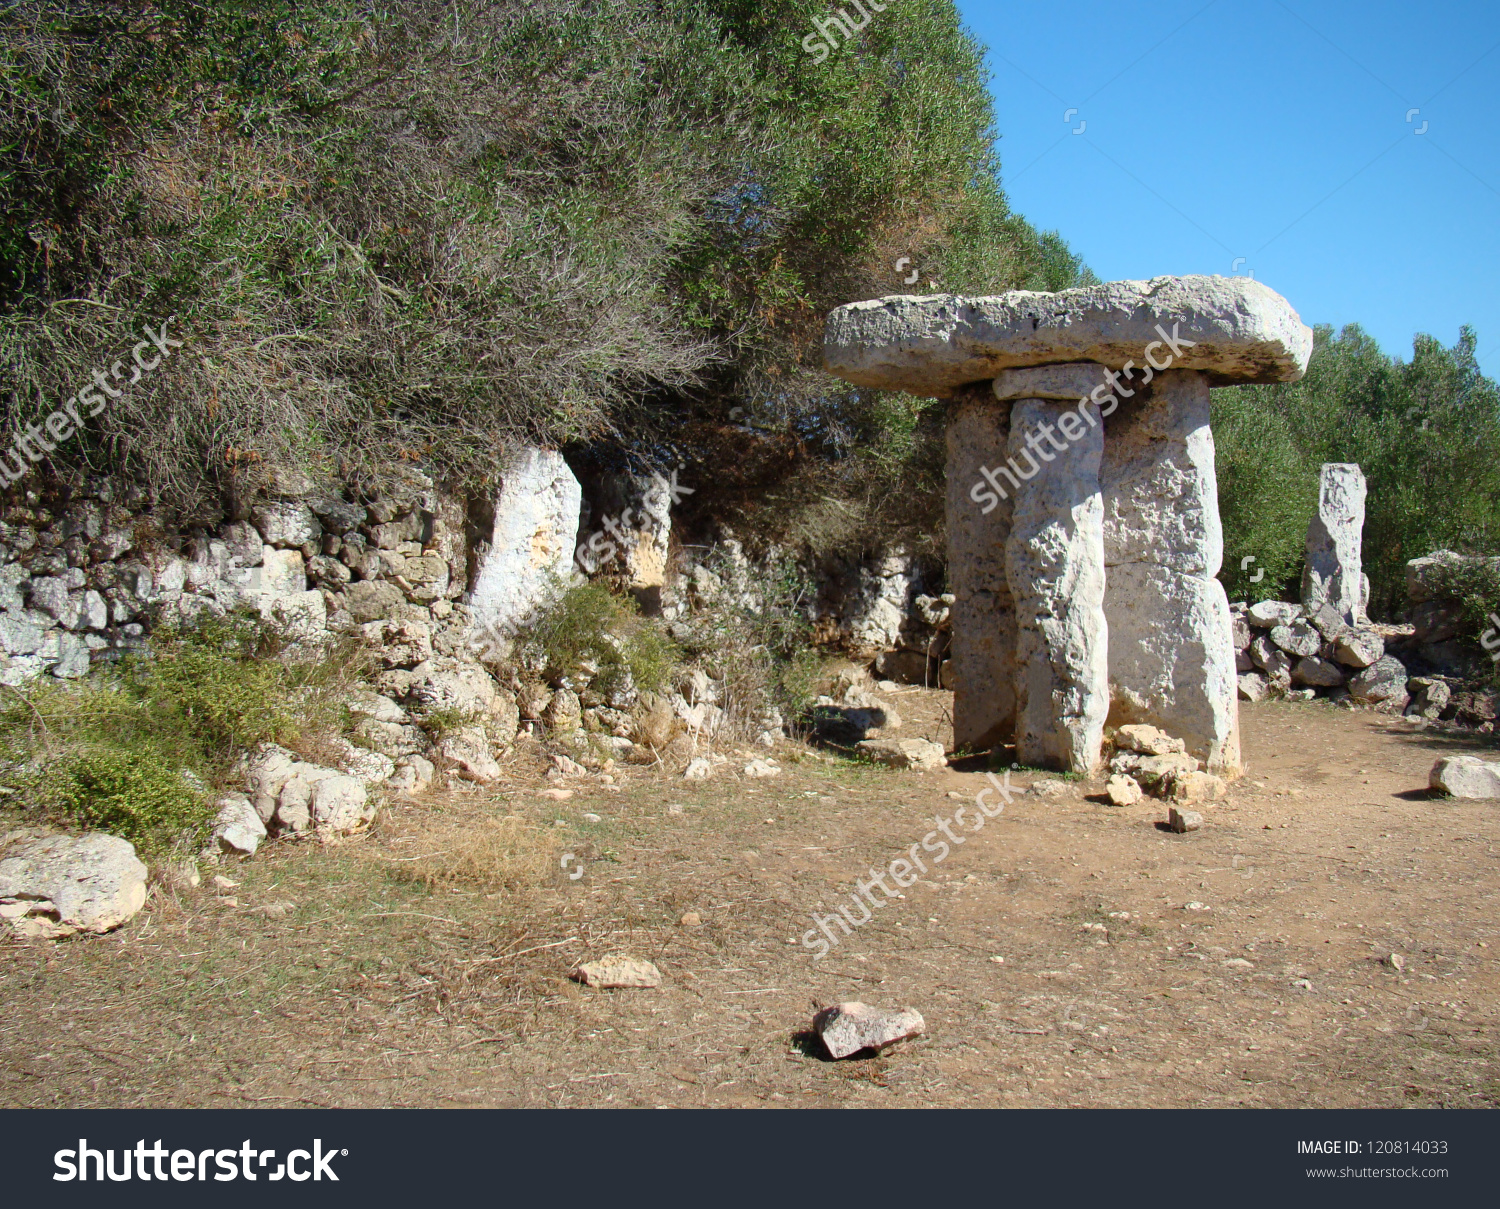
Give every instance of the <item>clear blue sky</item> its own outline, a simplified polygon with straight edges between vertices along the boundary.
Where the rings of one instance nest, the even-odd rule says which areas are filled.
[[[1500,377],[1500,4],[1438,0],[1416,5],[1379,0],[1158,0],[1082,0],[1051,4],[957,0],[967,26],[988,47],[1005,188],[1014,208],[1041,229],[1057,229],[1104,281],[1170,274],[1249,272],[1288,298],[1306,323],[1361,324],[1387,352],[1409,359],[1413,334],[1427,332],[1451,346],[1464,322],[1476,328],[1483,372]]]

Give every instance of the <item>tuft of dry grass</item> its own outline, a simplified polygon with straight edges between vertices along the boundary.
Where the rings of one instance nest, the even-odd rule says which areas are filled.
[[[444,819],[440,816],[420,840],[425,850],[417,856],[396,858],[393,864],[399,879],[420,883],[430,889],[464,888],[492,892],[536,889],[550,881],[558,851],[556,833],[518,816]]]

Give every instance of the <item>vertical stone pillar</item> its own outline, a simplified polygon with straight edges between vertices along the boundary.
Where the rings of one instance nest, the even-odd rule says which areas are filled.
[[[1137,387],[1136,398],[1124,398],[1109,421],[1100,474],[1104,507],[1104,543],[1109,589],[1105,605],[1110,631],[1111,724],[1148,723],[1184,740],[1188,751],[1215,773],[1235,775],[1241,770],[1234,652],[1227,598],[1216,577],[1223,555],[1206,375],[1194,370],[1158,372],[1149,387]]]
[[[1321,468],[1318,512],[1311,521],[1306,540],[1306,559],[1302,584],[1302,601],[1311,610],[1326,603],[1337,611],[1350,624],[1363,622],[1369,587],[1362,572],[1362,532],[1365,516],[1366,483],[1359,464],[1329,464]]]
[[[1015,487],[1011,533],[1006,548],[1006,568],[1017,620],[1016,751],[1020,762],[1090,774],[1099,764],[1102,732],[1108,709],[1107,649],[1108,635],[1104,606],[1105,582],[1099,469],[1103,446],[1102,423],[1085,424],[1080,406],[1025,396],[1012,403],[1008,466]]]
[[[987,750],[1012,739],[1015,725],[1015,612],[1006,576],[1005,549],[1011,526],[1012,500],[994,489],[991,479],[1006,460],[1010,423],[1009,406],[996,400],[987,382],[960,390],[947,411],[946,510],[948,585],[955,598],[950,613],[952,632],[950,657],[956,674],[953,720],[955,748],[973,751]]]

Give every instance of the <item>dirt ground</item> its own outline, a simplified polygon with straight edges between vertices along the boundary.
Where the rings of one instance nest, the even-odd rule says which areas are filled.
[[[116,934],[57,943],[0,943],[0,1106],[1044,1106],[1493,1107],[1500,1095],[1495,1036],[1499,803],[1430,800],[1426,774],[1438,754],[1493,751],[1495,738],[1418,730],[1406,721],[1306,702],[1241,706],[1248,773],[1189,835],[1164,832],[1161,802],[1114,809],[1082,782],[1057,801],[1024,795],[818,963],[799,942],[819,904],[845,900],[853,878],[900,855],[985,784],[979,771],[893,772],[786,742],[776,753],[782,776],[744,781],[739,758],[706,783],[626,768],[613,788],[579,777],[567,802],[542,801],[539,756],[517,756],[508,786],[393,805],[369,837],[332,847],[281,842],[220,871],[238,886],[154,893],[144,912]],[[432,846],[506,814],[526,818],[542,887],[495,892],[463,881],[431,888],[411,872],[447,859]],[[922,1011],[928,1033],[877,1058],[826,1062],[804,1035],[816,1006],[851,999]],[[566,978],[573,963],[615,949],[650,958],[665,975],[660,989],[593,991]],[[899,699],[906,735],[944,739],[948,694],[910,688]]]

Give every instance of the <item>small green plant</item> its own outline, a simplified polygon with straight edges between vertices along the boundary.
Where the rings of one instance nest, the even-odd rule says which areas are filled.
[[[48,813],[81,827],[106,831],[131,841],[142,851],[153,852],[177,845],[196,846],[207,835],[212,809],[204,790],[193,786],[180,767],[173,767],[160,752],[100,746],[71,753],[47,769],[40,786],[39,800]]]
[[[605,693],[627,681],[644,691],[661,691],[668,688],[681,661],[680,651],[654,622],[640,617],[634,600],[613,592],[601,582],[560,588],[552,604],[544,609],[524,642],[545,661],[549,674],[565,675],[586,664],[596,667],[595,684]]]

